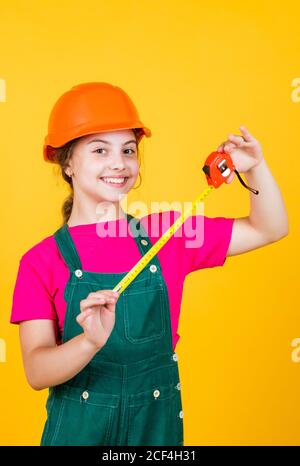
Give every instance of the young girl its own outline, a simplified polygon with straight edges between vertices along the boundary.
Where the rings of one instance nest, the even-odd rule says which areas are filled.
[[[183,445],[183,410],[176,344],[179,338],[177,331],[184,278],[188,273],[207,267],[223,266],[226,257],[249,251],[280,239],[288,233],[287,215],[278,187],[266,164],[259,144],[245,127],[241,127],[242,135],[231,135],[217,150],[230,153],[238,171],[245,173],[250,185],[259,190],[259,196],[250,193],[251,211],[249,217],[237,218],[190,216],[185,222],[191,229],[195,223],[201,226],[202,240],[189,248],[191,237],[187,234],[188,228],[181,228],[182,235],[173,235],[157,254],[121,294],[111,292],[116,285],[182,213],[175,211],[149,214],[139,219],[123,212],[119,200],[132,190],[139,173],[139,142],[144,135],[150,137],[152,132],[143,125],[132,101],[122,89],[105,82],[78,84],[58,99],[51,113],[44,148],[44,159],[59,164],[63,178],[70,184],[71,193],[63,206],[63,224],[56,232],[32,247],[21,258],[14,292],[11,322],[20,324],[20,338],[26,378],[34,390],[50,387],[46,406],[48,414],[40,445]]]

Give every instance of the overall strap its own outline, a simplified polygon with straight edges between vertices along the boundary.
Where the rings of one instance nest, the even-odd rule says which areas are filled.
[[[72,238],[69,231],[67,223],[66,223],[54,233],[54,238],[56,242],[60,252],[66,263],[71,273],[77,269],[82,269],[82,265],[76,249]]]
[[[138,218],[136,218],[129,214],[126,214],[129,225],[135,241],[137,245],[142,256],[145,255],[152,246],[152,244],[148,235],[142,224]],[[151,259],[150,263],[154,264],[161,269],[159,260],[157,254]]]
[[[67,222],[54,233],[54,237],[60,252],[66,263],[71,273],[78,269],[82,269],[82,265],[74,243],[69,231]],[[152,244],[145,229],[138,218],[136,218],[129,214],[126,214],[129,225],[134,239],[142,256],[152,247]],[[156,254],[151,260],[150,262],[160,268],[160,263]]]

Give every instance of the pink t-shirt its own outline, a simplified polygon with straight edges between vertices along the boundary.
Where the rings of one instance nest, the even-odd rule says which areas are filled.
[[[220,266],[224,265],[231,237],[234,218],[216,217],[212,218],[200,215],[194,215],[187,218],[184,223],[162,247],[157,254],[168,290],[172,330],[173,350],[180,337],[177,333],[184,280],[189,273],[205,268]],[[57,321],[56,341],[60,345],[66,309],[66,304],[63,295],[70,273],[59,251],[53,235],[50,235],[25,252],[20,260],[13,296],[10,322],[17,324],[23,320],[48,319]],[[140,258],[141,254],[132,234],[117,233],[126,231],[127,227],[126,217],[117,220],[69,227],[70,234],[74,242],[84,270],[101,273],[119,273],[129,271]],[[140,219],[147,233],[153,245],[181,214],[178,210],[148,214]],[[105,237],[105,230],[109,232]]]

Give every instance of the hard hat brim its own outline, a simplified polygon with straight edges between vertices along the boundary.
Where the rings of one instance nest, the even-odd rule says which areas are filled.
[[[43,152],[44,160],[50,162],[54,162],[53,158],[57,148],[63,147],[66,143],[74,139],[91,134],[96,133],[114,131],[137,128],[142,130],[141,134],[140,139],[145,135],[147,137],[151,137],[152,133],[150,129],[137,123],[136,125],[121,127],[122,126],[113,129],[109,128],[103,128],[103,124],[100,128],[95,126],[94,128],[88,127],[90,128],[85,130],[82,128],[75,133],[73,128],[72,133],[72,138],[70,134],[70,136],[66,138],[66,133],[60,141],[58,137],[54,144],[52,141],[52,145],[48,144],[48,139],[51,139],[51,135],[48,135],[45,139],[45,143],[43,147]]]

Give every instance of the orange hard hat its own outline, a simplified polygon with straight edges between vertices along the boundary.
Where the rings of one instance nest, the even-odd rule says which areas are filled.
[[[139,140],[144,135],[149,138],[152,135],[150,129],[144,126],[139,117],[137,109],[129,96],[121,88],[105,82],[90,82],[76,85],[62,95],[55,104],[50,114],[48,125],[48,133],[45,140],[43,151],[45,161],[54,162],[53,157],[55,153],[55,149],[64,145],[71,140],[82,136],[98,132],[104,132],[112,130],[140,128]]]

